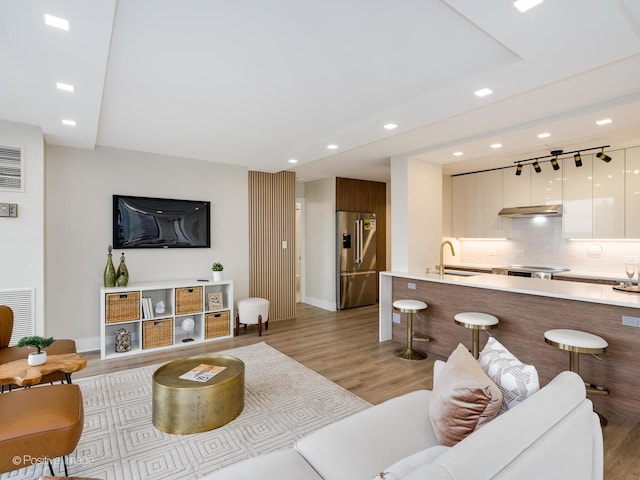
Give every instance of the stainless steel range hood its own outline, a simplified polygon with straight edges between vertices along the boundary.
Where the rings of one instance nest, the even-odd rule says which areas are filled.
[[[558,204],[552,205],[541,205],[535,206],[515,207],[503,208],[499,213],[500,216],[506,217],[517,218],[541,216],[554,217],[562,216],[562,205]]]

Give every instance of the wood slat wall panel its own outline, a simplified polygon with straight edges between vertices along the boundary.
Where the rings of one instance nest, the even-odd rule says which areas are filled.
[[[249,212],[250,280],[249,284],[251,296],[265,298],[270,301],[270,321],[295,318],[295,174],[291,172],[282,172],[274,174],[250,171],[249,176]],[[282,241],[287,241],[287,249],[282,246]]]

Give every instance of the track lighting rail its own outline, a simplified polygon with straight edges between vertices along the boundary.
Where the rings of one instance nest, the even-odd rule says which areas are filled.
[[[520,175],[525,165],[532,165],[537,173],[541,173],[540,163],[550,162],[554,170],[558,170],[560,168],[558,161],[561,157],[566,156],[573,155],[576,167],[582,166],[582,163],[580,154],[597,150],[601,150],[595,156],[608,164],[612,158],[604,153],[604,149],[610,147],[610,145],[604,145],[602,146],[592,147],[566,152],[562,150],[552,150],[549,155],[534,157],[513,162],[515,165],[480,170],[452,175],[452,177],[487,172],[512,168],[516,168],[516,175]]]

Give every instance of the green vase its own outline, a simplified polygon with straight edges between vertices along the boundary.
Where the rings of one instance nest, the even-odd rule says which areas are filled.
[[[116,273],[117,280],[116,281],[118,286],[127,286],[129,278],[129,273],[125,261],[124,253],[123,252],[120,258],[120,263]]]
[[[103,277],[104,287],[115,287],[116,283],[116,273],[115,268],[112,261],[112,248],[110,244],[108,248],[108,253],[107,264],[106,264]]]

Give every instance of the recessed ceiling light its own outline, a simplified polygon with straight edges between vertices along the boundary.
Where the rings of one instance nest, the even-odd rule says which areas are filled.
[[[56,82],[56,87],[60,90],[71,92],[74,92],[75,89],[73,85],[60,82]]]
[[[494,149],[502,148],[503,146],[503,145],[499,143],[494,143],[496,144],[491,144],[490,147]]]
[[[458,152],[454,152],[453,155],[456,156],[460,156],[464,155],[464,153],[460,151],[456,151]]]
[[[288,163],[293,164],[298,163],[298,160],[296,159],[292,159],[294,158],[290,159],[289,158]]]
[[[551,133],[545,132],[537,135],[537,137],[541,139],[550,137],[552,135],[550,134]]]
[[[523,13],[532,8],[542,3],[544,1],[542,0],[518,0],[513,3],[513,4],[519,11]]]
[[[50,26],[67,31],[69,30],[69,24],[68,20],[48,14],[44,14],[45,23]]]
[[[482,88],[482,89],[475,91],[474,94],[479,97],[483,97],[492,94],[493,92],[491,89],[487,88]]]
[[[596,121],[596,123],[599,127],[600,126],[612,123],[612,120],[609,118],[605,119],[603,119]]]
[[[338,149],[338,145],[334,144],[330,144],[325,148],[332,150]]]
[[[384,125],[384,128],[388,130],[392,130],[397,128],[399,126],[396,124],[392,123],[388,123]]]
[[[63,119],[62,122],[63,125],[70,126],[76,126],[76,121],[74,120],[67,119]]]

